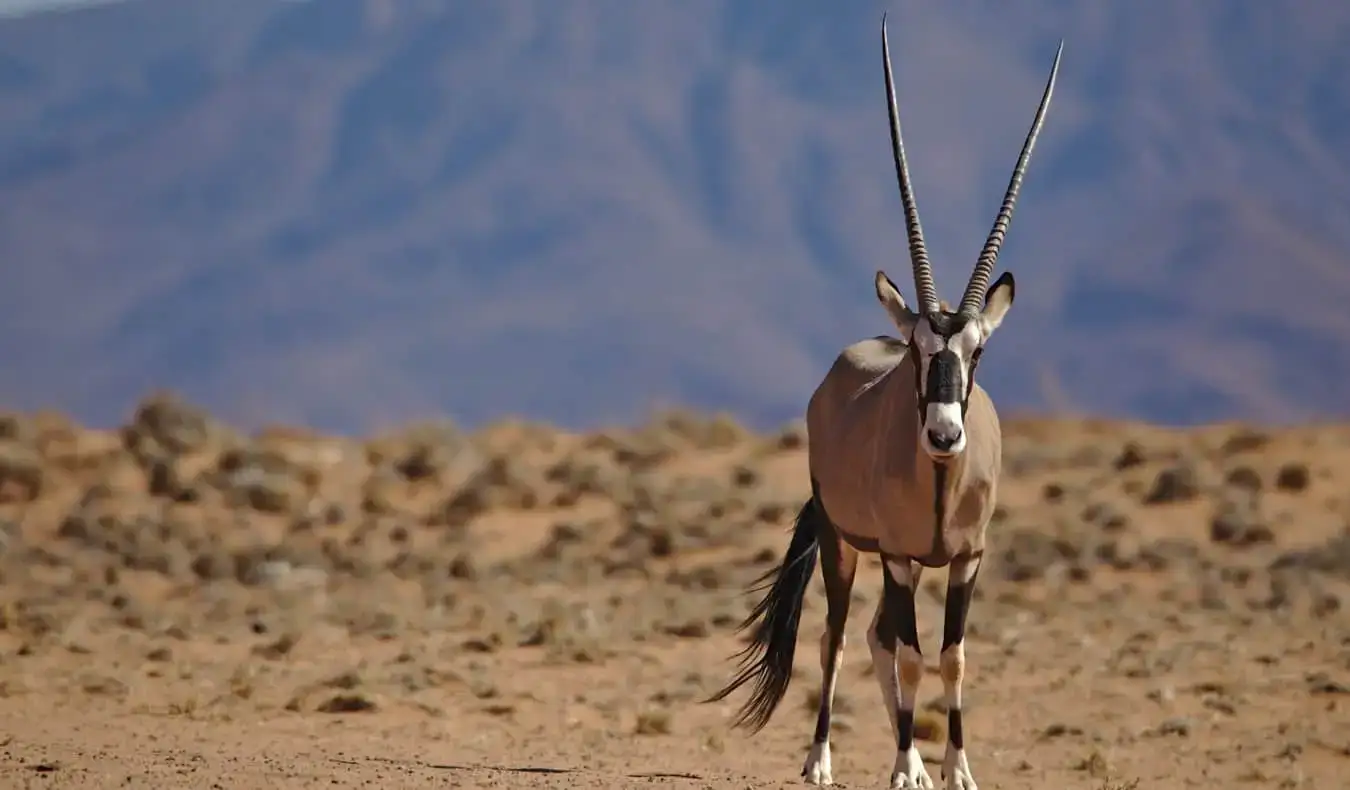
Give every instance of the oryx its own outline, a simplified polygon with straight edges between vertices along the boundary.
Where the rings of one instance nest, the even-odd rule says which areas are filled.
[[[878,337],[852,344],[841,353],[809,401],[807,423],[812,494],[800,510],[783,564],[759,579],[755,591],[769,587],[741,628],[754,627],[752,639],[742,653],[740,674],[708,701],[721,699],[751,680],[754,691],[734,722],[757,732],[766,724],[788,688],[803,597],[819,554],[827,600],[827,624],[821,640],[822,685],[814,740],[801,774],[814,785],[832,783],[829,741],[831,708],[845,639],[844,633],[859,552],[878,553],[883,561],[883,594],[866,637],[897,745],[891,788],[932,788],[913,738],[916,694],[924,669],[915,620],[914,594],[923,568],[949,566],[940,667],[948,711],[948,739],[941,772],[950,790],[976,790],[964,747],[961,688],[965,666],[963,642],[966,618],[993,511],[1001,461],[1001,432],[995,406],[973,377],[981,352],[1014,301],[1014,278],[1007,272],[987,286],[1009,225],[1024,173],[1051,99],[1062,51],[1061,40],[1044,92],[991,231],[955,312],[938,300],[907,168],[883,16],[882,49],[894,160],[904,212],[918,303],[914,312],[882,270],[875,274],[875,291],[902,338]]]

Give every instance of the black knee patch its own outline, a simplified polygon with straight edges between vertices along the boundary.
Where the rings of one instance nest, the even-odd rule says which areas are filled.
[[[894,653],[901,644],[920,652],[915,609],[914,591],[894,578],[888,567],[883,562],[883,589],[882,616],[878,619],[876,627],[878,640],[882,647]]]
[[[977,564],[969,580],[961,583],[949,584],[944,607],[943,650],[964,640],[969,610],[973,596],[974,588],[979,568]],[[974,562],[979,562],[978,557]]]
[[[957,749],[964,749],[963,719],[961,709],[953,709],[948,711],[948,739],[950,744]]]
[[[964,640],[970,604],[973,592],[973,584],[967,583],[958,585],[953,585],[948,588],[944,609],[943,650]]]
[[[914,734],[914,711],[901,709],[897,718],[897,745],[899,750],[904,751],[908,751],[913,744]]]
[[[818,718],[813,738],[813,744],[819,744],[824,743],[828,738],[831,726],[831,713],[828,705],[822,704],[819,709]]]

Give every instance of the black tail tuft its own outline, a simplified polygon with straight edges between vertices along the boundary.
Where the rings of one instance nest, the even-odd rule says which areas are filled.
[[[790,682],[803,599],[816,565],[818,552],[817,511],[813,497],[804,504],[797,517],[791,541],[782,564],[758,578],[749,589],[751,593],[769,589],[737,630],[754,629],[748,645],[734,657],[739,659],[739,672],[726,686],[704,702],[720,701],[746,683],[753,681],[753,691],[733,721],[732,726],[748,728],[753,734],[763,728],[784,696]]]

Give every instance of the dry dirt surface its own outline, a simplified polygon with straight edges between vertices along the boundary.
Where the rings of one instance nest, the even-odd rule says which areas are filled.
[[[770,726],[752,738],[727,726],[742,697],[702,704],[731,674],[750,600],[743,588],[782,557],[790,521],[808,491],[801,426],[757,436],[726,417],[664,412],[642,426],[581,434],[507,421],[470,433],[433,422],[358,441],[275,427],[246,436],[166,393],[147,398],[119,431],[87,430],[51,413],[0,415],[0,787],[355,787],[760,788],[797,786],[813,723],[823,599],[817,576],[807,599],[793,685]],[[1185,431],[1088,420],[1026,419],[1005,422],[1005,481],[968,635],[967,744],[983,790],[1035,788],[1346,787],[1350,754],[1350,426],[1258,427],[1226,424]],[[834,750],[835,781],[846,788],[884,787],[893,761],[891,734],[862,640],[881,581],[874,561],[860,572],[837,704]],[[939,678],[928,677],[921,692],[920,743],[936,779],[944,737]],[[944,574],[928,573],[919,597],[922,644],[936,657]]]

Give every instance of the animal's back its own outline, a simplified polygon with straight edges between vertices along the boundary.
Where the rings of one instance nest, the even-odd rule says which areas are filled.
[[[879,384],[881,379],[903,363],[909,347],[901,340],[883,335],[859,341],[843,349],[813,394],[807,408],[808,428],[813,420],[826,419],[841,407],[858,397],[859,393],[870,389]]]
[[[877,486],[879,474],[893,480],[913,477],[915,438],[913,371],[905,358],[909,349],[902,340],[881,336],[860,341],[844,349],[812,396],[807,409],[808,454],[811,476],[818,484],[824,508],[834,523],[852,537],[875,540],[881,537],[876,517],[878,494],[904,496],[903,487],[887,486],[884,493]]]

